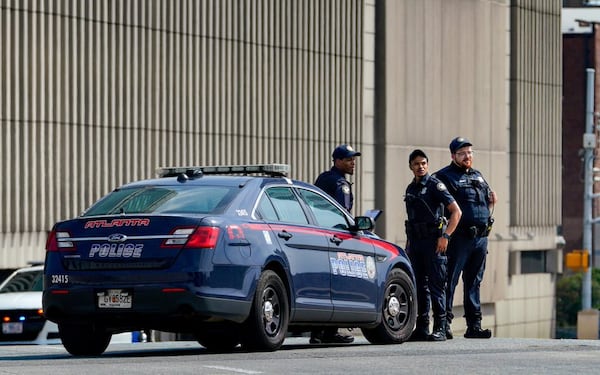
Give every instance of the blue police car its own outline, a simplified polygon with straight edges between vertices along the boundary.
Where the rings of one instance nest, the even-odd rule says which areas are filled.
[[[78,217],[55,224],[47,240],[44,274],[43,308],[46,317],[58,325],[63,346],[73,355],[100,355],[105,351],[114,333],[147,329],[189,334],[208,350],[226,352],[238,346],[250,351],[270,351],[279,349],[289,331],[302,332],[324,326],[359,327],[370,342],[383,344],[402,343],[409,338],[416,320],[414,276],[410,263],[403,249],[372,234],[373,220],[366,216],[352,217],[325,193],[313,185],[288,178],[289,166],[280,164],[161,168],[159,178],[126,184],[103,197]]]

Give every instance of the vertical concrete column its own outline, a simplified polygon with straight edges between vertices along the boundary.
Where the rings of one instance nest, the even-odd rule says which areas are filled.
[[[599,322],[600,315],[598,309],[586,309],[578,312],[577,323],[577,339],[598,339]]]

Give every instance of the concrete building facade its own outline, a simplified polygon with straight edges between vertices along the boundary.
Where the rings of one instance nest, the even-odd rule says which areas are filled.
[[[338,143],[349,143],[362,152],[354,179],[358,213],[374,207],[385,210],[376,232],[399,245],[405,244],[403,191],[411,178],[407,158],[413,148],[420,147],[430,155],[432,172],[450,161],[448,142],[459,134],[472,140],[476,153],[475,163],[501,198],[493,212],[496,219],[482,291],[485,325],[502,337],[553,337],[555,281],[563,260],[556,241],[561,208],[561,68],[560,2],[556,0],[354,0],[258,1],[248,0],[162,1],[77,1],[49,2],[0,0],[0,161],[4,175],[0,197],[0,268],[13,268],[44,257],[45,235],[55,221],[74,216],[104,194],[122,183],[154,176],[155,167],[171,165],[278,162],[291,164],[293,178],[310,181],[331,164],[331,151]],[[454,329],[459,335],[464,323],[456,318]],[[456,297],[457,310],[462,303],[460,292]]]
[[[376,60],[376,82],[385,85],[385,94],[376,103],[376,134],[377,143],[386,145],[380,152],[375,173],[380,179],[376,196],[386,200],[381,206],[388,208],[385,218],[386,237],[400,243],[406,240],[401,226],[404,220],[403,197],[397,191],[409,182],[408,155],[413,148],[423,148],[431,159],[430,168],[434,171],[450,162],[448,144],[452,138],[459,135],[471,139],[476,153],[474,166],[482,172],[500,199],[493,211],[496,221],[490,241],[487,268],[482,286],[483,324],[494,329],[494,335],[509,337],[554,337],[555,285],[556,277],[562,270],[562,241],[557,233],[561,222],[561,76],[560,1],[388,1],[378,11],[385,24],[382,58]],[[456,293],[455,304],[462,305],[462,295]],[[453,326],[465,323],[456,318]]]

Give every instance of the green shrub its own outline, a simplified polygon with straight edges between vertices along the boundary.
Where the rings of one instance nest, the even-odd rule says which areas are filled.
[[[558,280],[556,288],[557,305],[556,308],[556,321],[557,327],[564,327],[575,326],[577,323],[577,313],[581,310],[582,284],[583,273],[579,272],[571,275],[564,275]],[[600,310],[600,269],[592,269],[592,307]]]

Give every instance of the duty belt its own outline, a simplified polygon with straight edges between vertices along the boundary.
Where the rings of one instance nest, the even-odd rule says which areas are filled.
[[[468,238],[484,237],[488,237],[491,230],[491,225],[474,225],[470,226],[459,226],[456,230],[454,234],[460,236]]]
[[[405,221],[406,232],[409,239],[415,239],[417,240],[431,238],[436,238],[440,237],[442,233],[442,229],[439,224],[435,223],[426,222],[418,223],[412,223],[408,221]]]

